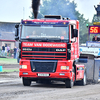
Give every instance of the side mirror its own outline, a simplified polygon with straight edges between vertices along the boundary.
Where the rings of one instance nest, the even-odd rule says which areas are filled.
[[[15,36],[18,36],[19,34],[19,25],[17,25],[19,24],[15,25]]]
[[[15,25],[15,40],[18,40],[19,38],[19,25],[17,25],[19,24]]]
[[[78,30],[76,29],[74,29],[74,37],[78,37]]]
[[[15,30],[15,36],[18,36],[19,34],[19,29],[17,27]]]

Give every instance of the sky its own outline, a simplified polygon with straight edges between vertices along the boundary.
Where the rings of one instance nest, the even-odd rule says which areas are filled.
[[[82,14],[84,14],[84,17],[87,19],[89,19],[89,21],[92,21],[92,19],[94,15],[95,13],[96,15],[96,9],[95,11],[94,4],[97,8],[97,4],[98,6],[100,4],[100,0],[74,0],[77,4],[77,10]],[[73,0],[71,0],[71,1],[72,1]]]
[[[31,6],[31,0],[0,0],[0,21],[5,22],[20,22],[22,18],[23,19],[29,19],[29,16],[31,16],[32,9]],[[96,6],[99,4],[100,0],[74,0],[77,4],[77,10],[82,14],[84,14],[84,17],[87,19],[89,19],[89,21],[92,21],[93,15],[97,13],[96,12],[94,8],[94,4]],[[69,0],[71,1],[73,0]]]

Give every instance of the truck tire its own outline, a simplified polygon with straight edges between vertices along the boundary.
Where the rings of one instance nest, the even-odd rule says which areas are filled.
[[[84,87],[87,83],[86,72],[85,70],[84,74],[84,78],[80,81],[82,81],[81,83]]]
[[[23,85],[26,86],[30,86],[31,84],[31,80],[24,78],[22,78]]]
[[[73,86],[73,82],[74,84],[73,80],[67,79],[66,78],[65,83],[66,88],[72,88]]]
[[[65,84],[66,88],[72,88],[74,86],[74,82],[73,79],[75,79],[75,75],[74,66],[73,69],[72,80],[68,79],[65,80]]]
[[[81,85],[85,86],[87,83],[86,72],[85,70],[84,75],[83,79],[80,81],[80,85]]]

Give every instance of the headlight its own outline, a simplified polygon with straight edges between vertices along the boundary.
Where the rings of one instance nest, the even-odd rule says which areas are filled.
[[[21,65],[20,68],[23,69],[27,69],[27,65]]]
[[[77,70],[84,70],[84,67],[77,67]]]
[[[61,70],[69,70],[69,66],[61,66]]]

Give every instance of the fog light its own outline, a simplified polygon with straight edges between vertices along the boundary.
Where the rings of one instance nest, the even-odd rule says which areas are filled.
[[[61,66],[61,70],[69,70],[69,66]]]
[[[27,65],[21,65],[20,68],[23,69],[27,69]]]
[[[28,73],[23,73],[23,75],[28,75]]]

